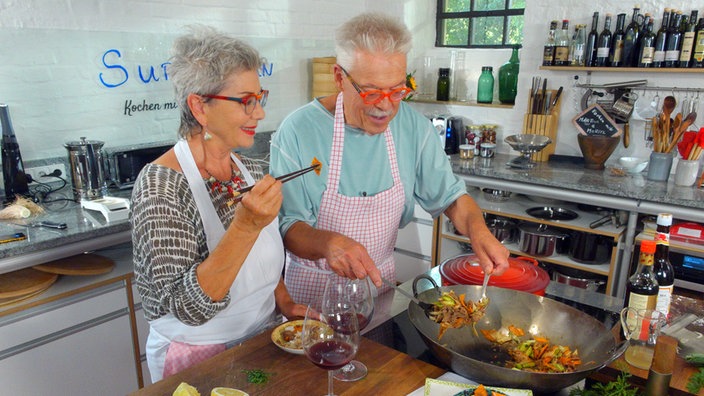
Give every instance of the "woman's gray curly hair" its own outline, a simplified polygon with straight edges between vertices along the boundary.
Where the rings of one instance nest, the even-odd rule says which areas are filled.
[[[388,54],[399,53],[407,54],[410,50],[412,45],[411,33],[403,23],[390,16],[378,13],[363,13],[346,22],[337,30],[335,38],[336,62],[345,68],[353,68],[355,51],[380,52]]]
[[[262,65],[262,60],[257,50],[240,40],[228,36],[211,27],[200,25],[193,25],[188,27],[190,32],[178,37],[173,44],[171,62],[168,66],[168,74],[175,91],[175,98],[180,110],[180,124],[178,134],[181,138],[188,138],[194,129],[200,125],[191,112],[187,102],[188,95],[193,93],[201,95],[216,94],[224,88],[225,80],[234,73],[257,70]]]

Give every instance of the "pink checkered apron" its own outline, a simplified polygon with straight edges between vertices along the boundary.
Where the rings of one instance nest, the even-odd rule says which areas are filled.
[[[392,134],[388,126],[384,134],[394,185],[389,189],[372,196],[347,197],[338,193],[340,179],[344,141],[344,119],[342,93],[337,98],[334,122],[333,140],[329,163],[327,188],[322,196],[317,228],[341,233],[355,240],[363,245],[385,278],[395,280],[395,266],[393,251],[404,206],[405,197],[398,167]],[[285,282],[294,301],[306,305],[323,294],[326,278],[332,272],[325,259],[311,260],[300,258],[289,252],[285,275]],[[386,285],[380,292],[386,290]]]

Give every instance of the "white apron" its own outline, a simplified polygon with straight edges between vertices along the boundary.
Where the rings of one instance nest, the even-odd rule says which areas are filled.
[[[162,378],[167,351],[172,341],[192,345],[233,344],[239,340],[255,334],[269,326],[274,317],[275,304],[274,291],[280,279],[284,261],[283,245],[278,228],[278,218],[263,229],[251,250],[230,289],[231,301],[230,305],[207,322],[199,326],[188,326],[169,314],[150,322],[150,331],[146,346],[147,360],[153,383]],[[226,231],[218,216],[186,141],[181,139],[175,146],[176,156],[187,179],[203,224],[209,251],[213,251]],[[242,163],[232,154],[232,159],[241,171],[248,185],[254,184],[254,179]]]
[[[393,251],[404,206],[405,197],[398,167],[392,134],[388,126],[384,134],[393,181],[392,187],[373,196],[348,197],[338,193],[339,189],[344,141],[344,125],[343,96],[341,92],[337,97],[335,113],[332,148],[330,154],[328,184],[322,196],[317,226],[318,229],[338,232],[362,244],[385,278],[395,281],[395,268]],[[285,282],[294,301],[301,304],[307,304],[323,294],[326,278],[332,272],[325,259],[313,260],[303,259],[287,251],[287,264],[285,274]]]

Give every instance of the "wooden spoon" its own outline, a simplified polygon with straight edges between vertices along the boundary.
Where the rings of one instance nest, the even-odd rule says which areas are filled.
[[[669,144],[665,152],[667,153],[673,150],[677,143],[680,139],[684,133],[695,120],[696,120],[697,114],[696,112],[690,112],[686,117],[679,126],[679,127],[675,132],[675,134]]]
[[[664,99],[663,108],[664,128],[661,130],[663,139],[662,141],[663,145],[662,149],[664,149],[667,144],[668,139],[671,134],[671,115],[677,103],[675,98],[672,96],[666,96]]]

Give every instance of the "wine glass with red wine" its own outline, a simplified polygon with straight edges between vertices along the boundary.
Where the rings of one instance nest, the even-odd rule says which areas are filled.
[[[333,389],[333,372],[349,363],[357,353],[360,339],[357,315],[354,306],[350,303],[346,288],[344,286],[346,279],[334,276],[328,279],[323,296],[308,306],[303,324],[301,337],[304,353],[309,360],[319,367],[328,371],[328,389],[327,396],[334,396]]]
[[[374,311],[374,298],[368,278],[365,279],[347,280],[343,286],[348,294],[350,303],[354,306],[356,312],[360,331],[364,329],[371,321]],[[367,367],[361,362],[357,360],[352,360],[351,362],[340,369],[336,370],[333,375],[334,378],[341,381],[356,381],[365,377],[368,372]]]

